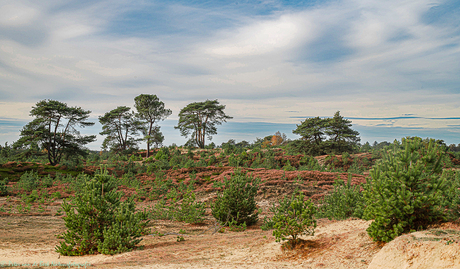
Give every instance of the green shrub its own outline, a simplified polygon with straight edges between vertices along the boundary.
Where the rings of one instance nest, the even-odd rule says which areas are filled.
[[[235,232],[241,232],[246,230],[247,228],[247,226],[245,222],[241,223],[242,224],[237,224],[237,222],[238,221],[234,220],[228,223],[229,230]]]
[[[32,191],[29,196],[25,195],[23,201],[26,203],[32,203],[39,199],[39,195],[37,191],[38,190],[32,190]]]
[[[161,171],[156,173],[155,174],[155,179],[150,183],[151,185],[150,198],[153,200],[157,199],[164,195],[168,193],[168,192],[174,185],[171,179],[166,179],[165,180],[164,175]],[[138,189],[142,188],[141,187],[140,185],[137,189]]]
[[[191,159],[189,159],[184,163],[183,168],[191,168],[196,167],[196,166],[195,162]]]
[[[214,155],[210,155],[212,156],[209,158],[207,165],[208,163],[208,166],[210,166],[214,164],[215,162],[216,164],[217,159]]]
[[[197,162],[195,164],[196,167],[206,167],[207,165],[206,161],[203,159],[202,159]]]
[[[175,154],[170,160],[169,162],[169,166],[176,169],[179,168],[185,168],[188,161],[191,161],[193,164],[193,160],[188,159],[185,155],[180,155]]]
[[[167,162],[169,158],[169,150],[166,148],[161,148],[157,153],[155,156],[155,159],[158,160],[166,161]]]
[[[120,180],[121,180],[121,185],[123,185],[132,188],[138,189],[142,187],[145,187],[141,180],[137,178],[133,175],[129,174],[126,174],[122,176]]]
[[[276,213],[273,217],[274,227],[273,236],[275,236],[277,242],[284,240],[289,240],[291,246],[297,243],[300,235],[314,235],[314,230],[316,227],[316,222],[314,215],[316,212],[316,207],[310,200],[304,201],[304,195],[298,193],[289,203],[289,207],[287,208],[286,204],[281,208]],[[289,236],[292,238],[287,238]]]
[[[282,214],[288,214],[288,212],[290,208],[291,203],[295,198],[297,194],[297,189],[290,197],[288,196],[284,196],[284,198],[278,201],[279,205],[277,207],[277,205],[273,203],[269,210],[273,215]],[[273,218],[270,218],[264,217],[262,226],[261,227],[262,230],[270,230],[274,229],[275,222],[274,224]]]
[[[262,164],[261,164],[259,168],[274,169],[279,169],[279,167],[274,155],[267,155],[264,160]]]
[[[236,157],[235,154],[232,153],[229,157],[228,159],[229,165],[230,166],[235,167],[239,167],[240,161],[240,160],[237,155]]]
[[[197,202],[195,194],[190,188],[184,195],[184,197],[180,205],[180,209],[177,210],[176,216],[176,220],[181,221],[188,223],[198,223],[202,222],[205,214],[205,203]]]
[[[301,165],[299,168],[299,170],[320,171],[324,171],[324,169],[318,162],[316,158],[306,155],[299,161],[300,166]]]
[[[132,154],[129,159],[129,161],[135,162],[133,161],[141,161],[144,159],[140,156],[142,155],[137,154],[136,156],[136,154]]]
[[[37,172],[31,171],[27,171],[22,175],[21,175],[20,179],[18,182],[15,186],[17,188],[21,189],[25,191],[31,191],[37,189],[39,185],[39,177]]]
[[[235,220],[237,225],[244,223],[249,226],[257,222],[258,218],[258,211],[256,206],[255,197],[257,193],[260,182],[260,178],[253,178],[252,176],[236,171],[229,180],[225,178],[224,183],[225,186],[223,192],[219,193],[215,202],[211,205],[212,215],[219,221],[223,223],[234,222]]]
[[[195,154],[194,153],[192,150],[192,149],[189,148],[187,153],[186,156],[191,159],[193,158]]]
[[[292,166],[289,160],[288,160],[284,166],[283,169],[285,171],[294,171],[296,170],[295,167]]]
[[[41,187],[45,188],[52,187],[54,183],[54,182],[53,178],[49,175],[42,177],[41,182]]]
[[[442,175],[446,180],[449,184],[444,194],[443,205],[447,209],[446,213],[448,214],[447,218],[451,220],[455,220],[460,218],[460,171],[444,170]]]
[[[8,178],[7,178],[3,180],[0,180],[0,196],[4,196],[8,195],[9,192],[7,186],[8,182]]]
[[[143,160],[143,163],[152,163],[154,160],[154,156],[151,156]]]
[[[154,206],[149,208],[149,218],[156,220],[173,220],[174,218],[174,211],[171,211],[170,208],[169,204],[167,204],[165,199],[160,199]]]
[[[351,175],[350,173],[346,184],[341,180],[336,181],[333,191],[325,196],[322,201],[318,211],[317,217],[321,218],[325,217],[329,219],[342,220],[347,218],[352,217],[362,218],[364,206],[364,199],[362,194],[360,190],[360,186],[356,185],[352,186],[351,183]]]
[[[61,198],[61,193],[58,191],[57,191],[52,194],[52,198],[59,199]]]
[[[171,168],[168,160],[166,159],[160,159],[148,165],[147,172],[148,173],[150,174],[155,172],[158,171],[163,170],[167,170]]]
[[[444,194],[447,190],[446,179],[441,176],[442,172],[441,162],[442,158],[442,153],[435,141],[423,142],[420,138],[402,139],[402,148],[394,146],[395,150],[384,155],[382,160],[378,162],[370,172],[371,178],[364,186],[364,196],[366,203],[364,218],[375,220],[367,230],[369,235],[376,241],[388,242],[403,233],[422,229],[435,222],[442,220],[446,217],[443,209]]]
[[[62,181],[65,182],[70,179],[71,180],[72,180],[69,187],[74,191],[78,191],[84,189],[86,186],[88,179],[89,181],[89,176],[83,173],[76,176],[74,180],[70,177],[64,177],[62,178],[66,181]]]
[[[57,172],[55,177],[53,181],[53,183],[54,185],[54,182],[71,183],[73,183],[75,181],[74,177],[73,177],[69,174],[64,174]],[[82,174],[78,174],[76,178],[83,176],[87,176],[85,174],[81,173]],[[47,178],[46,180],[48,180]],[[52,178],[51,179],[52,181]]]
[[[362,175],[365,169],[366,168],[361,165],[360,165],[358,160],[359,159],[355,158],[352,163],[350,167],[348,168],[347,172],[355,174],[360,174]]]
[[[122,193],[115,190],[114,178],[108,175],[107,170],[102,173],[96,174],[94,178],[86,181],[85,187],[74,195],[76,196],[68,202],[66,199],[61,206],[67,215],[63,218],[67,229],[67,231],[57,237],[65,240],[55,247],[57,252],[63,255],[68,255],[72,256],[99,253],[106,254],[114,254],[130,250],[141,241],[140,236],[147,234],[146,224],[148,224],[146,211],[135,213],[135,204],[132,198],[128,198],[126,202],[121,202]]]
[[[82,160],[78,157],[68,157],[64,159],[63,159],[60,164],[61,167],[65,166],[66,168],[66,170],[72,170],[77,171],[82,170],[83,166],[82,165]]]
[[[342,162],[345,166],[348,162],[349,157],[350,159],[350,154],[347,152],[343,152],[342,155]]]
[[[121,170],[125,173],[137,174],[135,173],[137,173],[137,169],[136,165],[133,161],[129,160],[128,162],[123,165]]]

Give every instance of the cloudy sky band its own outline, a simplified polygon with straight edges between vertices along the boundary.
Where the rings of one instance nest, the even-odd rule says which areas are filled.
[[[274,0],[252,1],[121,1],[74,1],[48,0],[43,1],[5,0],[0,3],[0,116],[23,123],[32,119],[28,116],[32,105],[42,99],[54,99],[92,111],[92,118],[97,122],[97,117],[120,105],[132,106],[134,97],[143,93],[156,94],[174,114],[162,124],[167,143],[181,144],[186,141],[173,129],[180,109],[191,102],[216,99],[227,106],[226,111],[235,119],[220,128],[214,140],[225,141],[233,136],[250,141],[283,129],[286,133],[307,117],[331,117],[338,109],[361,132],[364,140],[395,139],[417,131],[422,135],[429,134],[456,144],[460,98],[460,3],[455,0],[379,1],[373,0],[289,1]],[[0,142],[18,140],[17,123],[8,124],[0,121]],[[99,132],[97,123],[89,132]],[[260,130],[246,128],[257,125]],[[91,146],[96,149],[102,140]]]

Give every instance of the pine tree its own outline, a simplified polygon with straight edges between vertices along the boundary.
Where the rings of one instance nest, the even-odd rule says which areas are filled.
[[[90,115],[91,111],[85,110],[79,107],[70,107],[65,103],[54,100],[41,100],[30,110],[30,115],[36,118],[23,127],[20,134],[21,138],[14,143],[14,148],[23,148],[33,153],[37,153],[39,147],[46,150],[49,162],[53,165],[58,164],[64,155],[80,155],[85,156],[86,152],[82,146],[97,140],[95,135],[85,136],[81,135],[76,127],[84,128],[95,124],[87,121]]]
[[[360,140],[359,133],[351,128],[351,121],[345,119],[340,115],[340,111],[337,111],[333,118],[324,118],[316,117],[307,119],[297,126],[293,133],[302,136],[302,141],[294,141],[291,145],[293,148],[304,149],[305,153],[312,155],[317,155],[332,152],[337,153],[348,152],[352,152]]]
[[[135,98],[135,107],[137,111],[137,115],[141,120],[141,122],[144,126],[144,139],[147,145],[147,159],[150,155],[150,145],[153,144],[161,145],[164,139],[159,126],[155,126],[156,122],[166,119],[173,112],[169,109],[165,109],[163,101],[160,101],[156,95],[141,94]]]
[[[326,129],[328,125],[327,119],[323,119],[319,117],[314,117],[316,118],[311,118],[307,119],[297,126],[293,133],[302,136],[302,139],[311,143],[313,143],[319,146],[323,142],[325,134]]]
[[[364,218],[375,220],[367,230],[370,236],[376,241],[388,242],[403,233],[421,229],[434,222],[441,220],[445,217],[443,205],[443,195],[447,189],[446,181],[442,175],[442,152],[433,140],[423,143],[420,138],[402,139],[403,149],[396,148],[385,155],[381,161],[375,165],[371,172],[371,178],[364,187],[363,195],[367,206],[364,212]]]
[[[334,117],[329,119],[325,133],[330,136],[329,145],[330,148],[334,149],[335,152],[340,153],[345,152],[349,152],[353,150],[353,145],[356,145],[360,141],[359,134],[356,130],[351,129],[352,124],[350,120],[345,119],[340,115],[340,111],[337,111],[334,115]]]
[[[140,131],[144,130],[142,124],[133,112],[130,112],[131,108],[124,106],[118,106],[118,107],[110,111],[99,117],[99,122],[101,123],[103,131],[99,133],[106,136],[102,145],[103,148],[109,148],[117,152],[129,150],[136,148],[141,139],[135,138],[139,133]]]
[[[238,225],[244,223],[249,226],[257,222],[258,218],[258,214],[257,205],[255,200],[260,182],[260,178],[254,178],[251,176],[238,171],[237,171],[232,176],[230,180],[225,179],[225,187],[222,193],[219,193],[215,202],[211,206],[213,216],[222,223],[226,223],[234,221]]]
[[[121,202],[120,200],[123,194],[116,191],[113,177],[108,175],[107,170],[97,175],[92,179],[87,180],[84,188],[76,193],[75,197],[69,202],[65,200],[62,207],[66,214],[64,218],[65,224],[68,230],[57,237],[65,240],[56,247],[56,251],[63,255],[74,256],[97,253],[108,254],[114,254],[130,250],[141,241],[140,237],[147,233],[146,225],[148,224],[146,212],[135,212],[135,204],[131,196],[127,201]]]
[[[191,133],[191,142],[201,148],[205,148],[205,138],[211,139],[213,134],[217,134],[217,129],[216,125],[220,125],[228,120],[233,118],[224,113],[225,105],[220,105],[218,100],[207,100],[203,102],[196,102],[188,104],[186,107],[182,108],[179,114],[179,120],[178,125],[173,128],[180,129],[181,135],[186,137]]]

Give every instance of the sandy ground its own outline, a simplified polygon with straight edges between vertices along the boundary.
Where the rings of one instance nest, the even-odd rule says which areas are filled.
[[[0,267],[5,265],[18,267],[41,268],[85,267],[98,268],[367,268],[373,257],[381,248],[368,237],[365,230],[370,223],[362,220],[329,221],[324,219],[319,220],[315,236],[305,237],[304,245],[295,250],[283,251],[281,243],[276,243],[271,231],[263,231],[257,227],[251,227],[245,231],[239,232],[226,231],[222,233],[212,233],[212,223],[201,226],[169,221],[153,221],[151,231],[170,232],[177,232],[181,229],[185,230],[184,241],[178,242],[176,235],[169,235],[160,237],[151,235],[145,236],[140,248],[133,251],[116,255],[89,255],[81,257],[73,257],[61,256],[53,250],[59,241],[55,235],[65,231],[64,221],[59,216],[2,216],[0,220]]]

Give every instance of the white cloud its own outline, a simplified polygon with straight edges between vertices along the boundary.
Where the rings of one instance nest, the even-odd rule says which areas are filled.
[[[23,26],[29,24],[34,21],[39,13],[37,10],[29,6],[24,5],[17,2],[13,4],[8,4],[0,5],[0,26],[8,26],[12,27],[19,26]]]
[[[235,56],[242,57],[254,55],[259,55],[279,50],[292,48],[309,39],[313,39],[315,30],[313,24],[301,14],[285,14],[276,19],[260,21],[255,22],[235,30],[231,33],[225,33],[226,37],[207,48],[206,52],[214,56],[230,57]]]
[[[409,37],[416,38],[425,34],[428,27],[420,25],[421,16],[424,12],[428,11],[432,4],[431,0],[423,0],[421,1],[355,1],[357,9],[354,11],[357,15],[350,21],[350,32],[347,39],[349,45],[363,49],[368,48],[374,48],[378,46],[388,46],[387,41],[393,37],[397,37],[397,35],[406,35]]]

